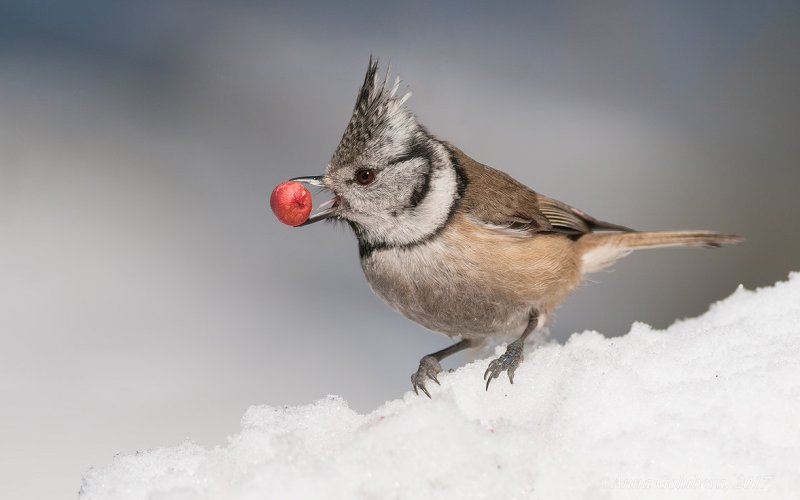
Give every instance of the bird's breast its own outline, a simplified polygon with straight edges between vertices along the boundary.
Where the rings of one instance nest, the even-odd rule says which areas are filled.
[[[521,238],[477,226],[458,214],[438,236],[413,246],[381,248],[362,258],[362,268],[373,291],[389,305],[422,326],[451,336],[476,337],[503,334],[518,334],[524,328],[531,310],[536,309],[547,314],[579,281],[571,240],[557,236],[543,235]]]

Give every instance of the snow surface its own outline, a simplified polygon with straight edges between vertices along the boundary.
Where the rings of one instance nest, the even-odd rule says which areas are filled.
[[[94,468],[84,476],[81,499],[148,499],[152,500],[330,498],[727,498],[797,498],[800,482],[800,273],[793,273],[787,281],[753,292],[741,288],[698,318],[680,321],[661,332],[638,322],[625,337],[607,338],[593,331],[573,335],[565,345],[549,344],[528,352],[511,386],[504,375],[485,392],[481,378],[489,360],[481,360],[440,376],[441,387],[432,384],[432,400],[409,393],[364,416],[355,412],[335,395],[303,407],[253,406],[242,417],[242,430],[221,447],[208,450],[188,441],[178,446],[116,457],[110,465]]]

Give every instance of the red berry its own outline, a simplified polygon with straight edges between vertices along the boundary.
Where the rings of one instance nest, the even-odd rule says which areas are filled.
[[[312,201],[310,193],[303,184],[295,181],[286,181],[275,187],[271,194],[270,201],[270,206],[276,217],[285,224],[293,226],[298,226],[307,220],[312,208]]]

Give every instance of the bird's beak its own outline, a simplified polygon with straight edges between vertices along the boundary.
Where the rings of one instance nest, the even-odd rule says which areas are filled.
[[[306,221],[295,227],[302,227],[337,215],[340,200],[338,196],[335,197],[318,206],[316,211],[312,213]],[[329,189],[324,182],[324,176],[309,176],[305,177],[297,177],[289,180],[299,182],[313,186]]]

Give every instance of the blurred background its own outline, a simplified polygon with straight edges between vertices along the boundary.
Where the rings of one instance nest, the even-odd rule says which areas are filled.
[[[414,94],[409,104],[422,123],[478,160],[501,169],[539,191],[572,204],[600,218],[642,229],[714,229],[746,235],[745,244],[715,251],[670,249],[636,253],[573,294],[550,326],[553,337],[562,342],[572,333],[594,328],[607,336],[624,335],[635,320],[666,328],[674,319],[697,315],[742,284],[749,288],[771,284],[800,268],[798,224],[800,173],[800,7],[793,1],[561,2],[471,4],[452,1],[270,3],[244,0],[74,1],[0,1],[0,461],[2,498],[74,498],[87,467],[109,463],[114,455],[193,439],[205,445],[222,444],[249,404],[306,404],[331,392],[344,396],[358,411],[369,411],[387,399],[403,396],[420,357],[450,343],[391,311],[372,295],[360,271],[355,240],[344,227],[317,225],[297,230],[280,225],[269,212],[268,197],[273,186],[289,177],[322,172],[348,120],[370,53],[391,64]]]

